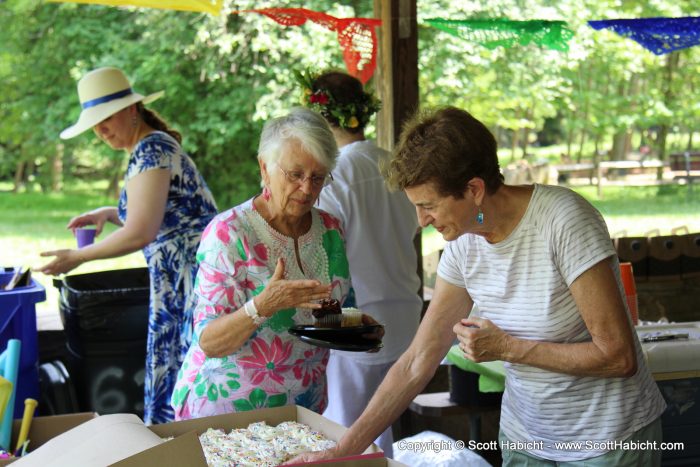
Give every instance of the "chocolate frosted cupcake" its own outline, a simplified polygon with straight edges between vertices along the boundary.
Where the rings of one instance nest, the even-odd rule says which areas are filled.
[[[312,309],[312,314],[314,318],[314,325],[318,327],[340,327],[342,320],[342,311],[340,306],[340,302],[336,299],[327,299],[321,301],[321,309]]]

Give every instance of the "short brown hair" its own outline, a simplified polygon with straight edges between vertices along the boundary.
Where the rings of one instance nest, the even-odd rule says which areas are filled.
[[[440,196],[450,195],[461,200],[469,181],[476,176],[484,179],[488,193],[493,193],[503,184],[504,178],[500,172],[495,138],[486,126],[466,111],[453,107],[445,107],[436,109],[419,111],[404,125],[399,141],[388,164],[384,166],[384,175],[389,186],[395,189],[403,189],[432,182]]]

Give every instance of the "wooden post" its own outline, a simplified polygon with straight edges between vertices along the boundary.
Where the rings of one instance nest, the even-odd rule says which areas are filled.
[[[601,165],[601,154],[596,150],[594,157],[594,167],[595,167],[594,171],[596,175],[597,193],[598,199],[603,199],[603,190],[602,185],[603,171]]]
[[[374,0],[375,16],[382,20],[379,36],[378,66],[375,76],[375,86],[379,97],[382,101],[383,107],[377,118],[378,145],[391,151],[398,139],[402,124],[418,107],[419,96],[418,91],[418,51],[416,9],[416,0]]]
[[[378,65],[375,74],[375,87],[382,102],[382,108],[377,117],[377,144],[384,149],[391,151],[398,140],[403,122],[411,116],[418,108],[419,99],[418,80],[418,44],[416,10],[416,0],[374,0],[375,16],[383,21],[379,33]],[[423,297],[422,250],[420,233],[413,239],[418,259],[417,269],[421,282],[419,293]]]

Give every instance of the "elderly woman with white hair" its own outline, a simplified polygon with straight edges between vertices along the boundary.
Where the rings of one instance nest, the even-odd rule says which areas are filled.
[[[299,108],[282,117],[267,122],[261,135],[258,158],[263,186],[262,193],[215,217],[205,231],[197,254],[200,264],[195,290],[194,338],[179,373],[172,399],[176,419],[186,419],[261,408],[297,404],[321,413],[327,404],[325,370],[329,355],[329,350],[301,342],[287,332],[292,325],[312,323],[311,309],[320,308],[319,299],[334,298],[343,301],[350,287],[344,238],[336,218],[314,207],[322,188],[331,181],[338,151],[332,132],[323,117],[313,111]]]

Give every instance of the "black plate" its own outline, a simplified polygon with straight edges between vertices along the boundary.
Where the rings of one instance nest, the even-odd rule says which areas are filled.
[[[365,338],[365,335],[377,333],[383,325],[366,325],[353,327],[327,328],[320,328],[310,325],[296,325],[288,329],[289,333],[299,338],[304,342],[321,347],[339,350],[358,351],[364,351],[381,348],[382,346],[381,340],[377,339]]]
[[[350,351],[366,351],[383,348],[383,343],[379,340],[360,339],[353,342],[331,342],[324,340],[316,339],[303,335],[296,334],[290,330],[290,333],[294,334],[302,341],[306,343],[320,347],[337,350]]]
[[[296,325],[289,328],[290,332],[294,331],[298,334],[316,337],[322,334],[337,338],[356,337],[366,334],[372,334],[377,332],[384,325],[376,324],[373,325],[366,325],[347,327],[338,327],[334,328],[328,327],[317,327],[313,325]]]

